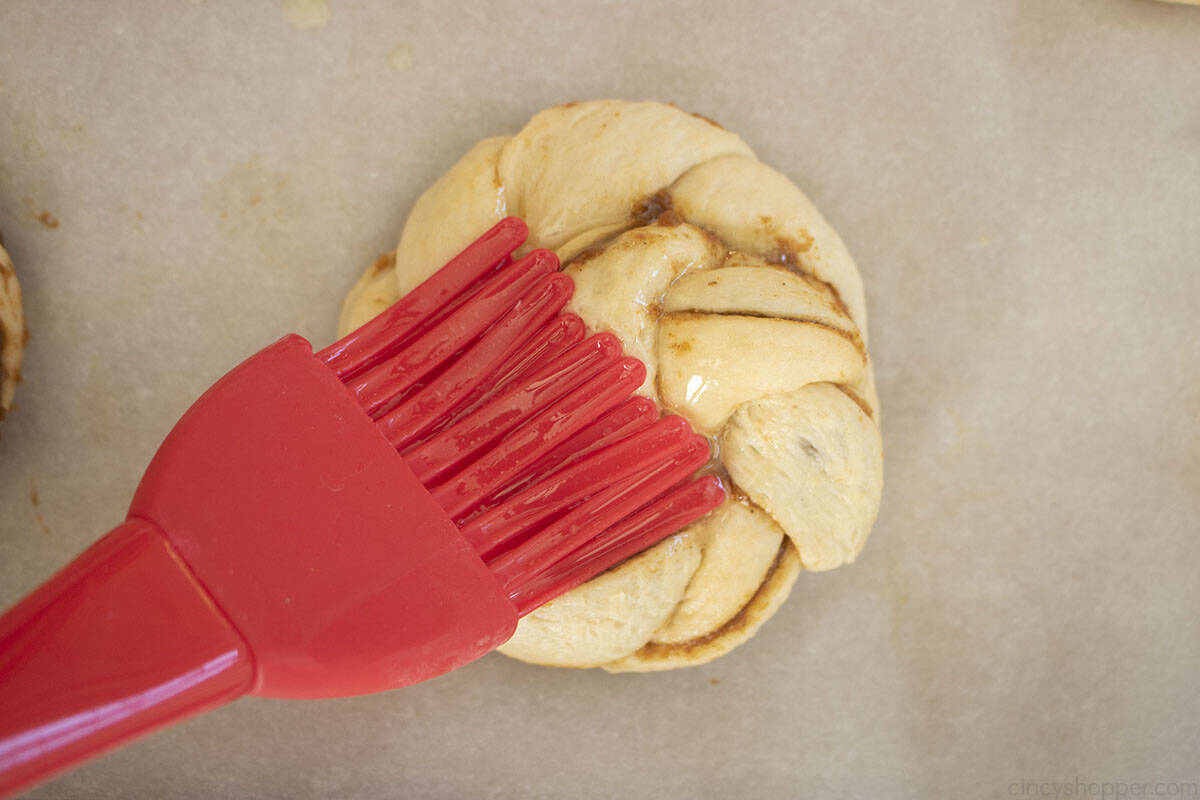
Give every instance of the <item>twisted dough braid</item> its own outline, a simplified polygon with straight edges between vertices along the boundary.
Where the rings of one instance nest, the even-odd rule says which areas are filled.
[[[20,378],[23,350],[27,336],[24,322],[21,291],[12,262],[4,248],[0,245],[0,419],[11,408],[15,387]]]
[[[508,214],[525,218],[532,233],[527,247],[554,248],[577,286],[570,307],[594,330],[615,332],[648,369],[642,391],[710,437],[729,498],[715,513],[526,617],[502,653],[535,663],[622,671],[664,669],[707,662],[749,638],[786,598],[801,569],[826,570],[853,560],[862,548],[876,515],[882,486],[882,455],[866,332],[866,315],[861,278],[842,241],[807,198],[785,177],[759,161],[741,139],[712,122],[664,104],[599,101],[554,107],[536,115],[518,135],[481,141],[419,199],[406,223],[398,249],[371,267],[346,299],[341,328],[349,331],[396,300],[492,224]]]

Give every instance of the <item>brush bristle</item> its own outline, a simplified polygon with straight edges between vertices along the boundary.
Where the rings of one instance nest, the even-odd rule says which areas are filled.
[[[609,333],[583,338],[584,326],[577,316],[561,313],[574,288],[551,251],[536,250],[514,261],[512,255],[528,233],[523,221],[507,217],[384,313],[318,354],[351,391],[497,577],[522,615],[670,535],[719,505],[725,496],[715,477],[693,478],[709,457],[709,446],[681,417],[662,417],[650,400],[631,397],[646,378],[642,362],[621,355],[620,341]]]

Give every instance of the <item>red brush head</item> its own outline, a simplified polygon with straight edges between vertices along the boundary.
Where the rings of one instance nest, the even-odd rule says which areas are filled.
[[[587,337],[579,318],[561,313],[573,287],[548,250],[510,258],[527,233],[521,221],[507,218],[375,320],[315,356],[301,337],[288,337],[228,373],[185,414],[155,457],[134,499],[130,515],[156,524],[253,651],[257,693],[275,696],[339,696],[391,689],[445,672],[490,650],[510,637],[519,616],[659,540],[716,506],[724,496],[714,478],[691,479],[708,457],[708,445],[679,417],[661,418],[651,401],[631,397],[646,375],[640,362],[622,355],[619,341],[608,333]]]
[[[528,233],[522,221],[507,217],[433,276],[370,323],[318,354],[344,382],[495,574],[522,615],[667,536],[718,505],[725,496],[714,478],[691,479],[709,457],[708,444],[680,417],[659,418],[652,402],[629,400],[646,377],[642,362],[623,356],[618,338],[601,332],[584,340],[584,326],[577,316],[561,313],[574,288],[552,252],[538,249],[513,262],[510,257]]]

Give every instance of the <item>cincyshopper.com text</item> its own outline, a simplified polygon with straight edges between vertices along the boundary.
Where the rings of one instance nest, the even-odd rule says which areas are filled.
[[[1072,781],[1041,781],[1025,779],[1008,784],[1008,796],[1013,797],[1037,797],[1116,798],[1139,797],[1170,797],[1195,798],[1200,797],[1200,783],[1175,781],[1091,781],[1077,777]]]

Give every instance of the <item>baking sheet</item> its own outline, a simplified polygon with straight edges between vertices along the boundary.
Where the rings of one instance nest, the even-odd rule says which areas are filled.
[[[880,522],[857,565],[800,579],[791,600],[753,641],[709,666],[664,674],[622,675],[532,667],[495,655],[430,683],[380,696],[323,702],[244,701],[145,740],[32,792],[31,797],[1018,797],[1115,793],[1119,784],[1194,785],[1200,780],[1200,338],[1192,327],[1200,293],[1200,9],[1139,0],[993,0],[989,2],[490,2],[486,4],[266,2],[73,3],[11,0],[0,7],[0,228],[24,284],[31,339],[17,409],[0,427],[0,605],[12,603],[118,520],[156,445],[188,403],[232,364],[287,331],[329,341],[341,298],[366,264],[393,245],[414,198],[478,138],[517,130],[532,113],[555,102],[602,97],[669,100],[722,122],[805,189],[845,238],[866,280],[884,424],[886,485]]]

